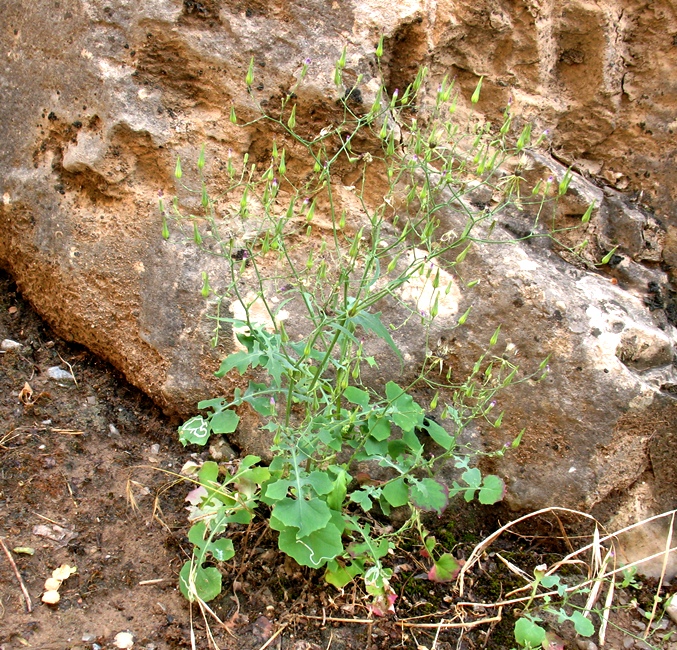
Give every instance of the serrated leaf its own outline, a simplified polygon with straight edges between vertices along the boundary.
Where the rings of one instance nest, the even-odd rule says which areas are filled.
[[[382,489],[382,495],[392,507],[399,507],[405,505],[409,502],[409,490],[403,478],[399,478],[385,484]]]
[[[325,526],[304,537],[297,537],[296,528],[286,528],[280,531],[278,542],[279,548],[301,565],[316,568],[323,566],[326,562],[335,558],[343,552],[342,531],[332,522],[328,522]]]
[[[225,400],[222,398],[212,398],[214,399],[204,400],[199,402],[197,406],[198,410],[202,410],[206,409],[211,408],[216,411],[221,409],[225,404]]]
[[[216,567],[204,567],[195,565],[190,560],[183,565],[179,577],[179,585],[181,593],[191,602],[198,599],[207,602],[211,601],[221,593],[222,585],[222,576]]]
[[[179,441],[185,446],[188,444],[197,444],[203,446],[209,440],[210,434],[207,420],[200,416],[195,416],[187,421],[178,429],[179,437]]]
[[[448,488],[433,479],[427,478],[423,479],[411,479],[410,494],[411,502],[417,507],[426,511],[434,511],[441,515],[448,504]]]
[[[411,431],[422,424],[425,412],[417,403],[394,382],[391,381],[386,384],[385,391],[390,404],[388,412],[397,426],[399,426],[404,431]]]
[[[233,410],[224,410],[215,414],[211,417],[209,422],[211,431],[214,433],[219,434],[231,433],[235,431],[240,419],[238,415]]]
[[[248,367],[255,368],[259,366],[261,362],[266,360],[266,356],[260,350],[256,349],[252,352],[239,351],[229,355],[223,360],[218,371],[214,375],[220,378],[224,376],[235,367],[242,376],[245,373]],[[257,344],[254,348],[258,348]]]
[[[546,630],[533,621],[527,618],[521,618],[515,623],[514,633],[515,639],[523,648],[534,649],[542,647],[542,644],[546,637]]]
[[[483,484],[479,492],[479,500],[481,504],[488,505],[494,504],[503,499],[505,492],[505,485],[502,479],[494,475],[489,475],[484,478]]]

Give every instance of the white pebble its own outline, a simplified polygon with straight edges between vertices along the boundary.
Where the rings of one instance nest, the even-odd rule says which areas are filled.
[[[46,373],[48,377],[56,381],[73,381],[73,377],[71,373],[65,370],[59,366],[55,366],[47,369]]]
[[[128,632],[119,632],[115,637],[115,647],[122,649],[128,649],[132,648],[134,641],[133,635]]]

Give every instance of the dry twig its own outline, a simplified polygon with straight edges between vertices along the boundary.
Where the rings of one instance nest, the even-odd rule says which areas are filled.
[[[4,538],[0,537],[0,543],[8,559],[20,586],[25,602],[26,609],[28,613],[32,613],[32,601],[14,560],[9,550],[5,544]]]

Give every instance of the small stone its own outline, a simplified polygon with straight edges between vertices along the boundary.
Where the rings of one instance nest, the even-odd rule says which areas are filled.
[[[673,622],[673,623],[677,624],[677,594],[674,594],[669,597],[667,604],[666,611],[668,615]]]
[[[114,641],[116,647],[125,650],[131,649],[134,643],[134,639],[132,634],[128,632],[119,632],[115,637]]]
[[[119,430],[117,428],[114,424],[110,423],[109,426],[110,435],[115,436],[119,436],[120,434]]]
[[[623,649],[627,650],[634,647],[634,640],[632,637],[626,636],[623,640]]]
[[[59,366],[54,366],[47,369],[46,374],[49,378],[58,381],[74,381],[73,375],[69,371],[65,370]]]
[[[7,352],[14,352],[18,351],[23,347],[22,344],[10,339],[4,339],[0,344],[0,350]]]
[[[86,643],[91,643],[95,641],[96,641],[97,637],[96,635],[88,633],[85,633],[81,638],[82,641]]]
[[[159,453],[160,449],[160,445],[156,443],[151,446],[150,451],[152,455],[156,455]]]

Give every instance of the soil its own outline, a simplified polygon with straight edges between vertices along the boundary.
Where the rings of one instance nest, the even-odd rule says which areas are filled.
[[[555,520],[538,522],[546,534],[538,537],[532,525],[529,535],[500,539],[466,577],[466,592],[461,600],[451,584],[433,583],[426,578],[430,565],[415,540],[407,541],[389,561],[394,570],[397,616],[370,619],[366,596],[357,584],[340,592],[324,583],[320,573],[303,568],[277,551],[275,536],[260,518],[232,534],[237,553],[233,561],[222,564],[224,592],[209,604],[214,615],[186,602],[177,589],[178,571],[189,556],[185,497],[190,487],[177,476],[185,461],[207,459],[210,451],[184,448],[177,442],[176,425],[110,367],[83,348],[57,339],[17,292],[10,278],[0,273],[0,339],[20,342],[21,348],[0,354],[0,539],[7,550],[0,549],[0,650],[19,648],[99,650],[116,647],[116,634],[130,632],[136,649],[198,648],[302,650],[364,648],[514,648],[514,615],[507,610],[457,605],[460,600],[491,603],[525,583],[498,557],[529,572],[539,564],[551,564],[567,552]],[[468,558],[475,544],[513,516],[499,508],[463,507],[425,523],[459,559]],[[641,609],[649,609],[657,587],[647,581],[642,589],[618,590],[613,621],[622,631],[609,630],[607,647],[670,647],[668,638],[676,627],[664,616],[648,645],[633,645],[633,636],[641,636]],[[45,582],[64,563],[78,569],[59,586],[60,600],[55,606],[41,602]],[[589,647],[565,625],[555,627],[565,641],[550,648]],[[47,369],[60,366],[64,378],[51,380]],[[31,600],[28,606],[13,564]],[[457,627],[460,621],[477,626]]]

